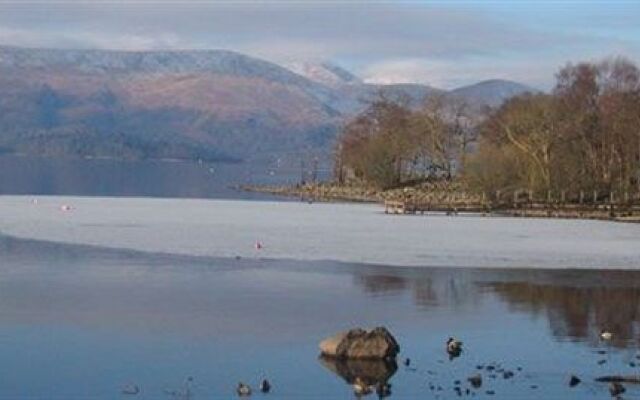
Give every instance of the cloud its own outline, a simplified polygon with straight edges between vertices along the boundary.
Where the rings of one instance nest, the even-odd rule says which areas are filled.
[[[632,34],[625,36],[620,29],[607,30],[593,23],[594,9],[582,14],[576,4],[573,13],[581,17],[573,21],[570,6],[563,8],[563,15],[559,15],[556,7],[531,5],[519,13],[507,4],[484,6],[480,3],[446,3],[278,2],[255,2],[151,1],[132,1],[0,2],[0,44],[36,47],[67,47],[135,50],[154,49],[222,48],[239,51],[280,63],[303,60],[334,60],[371,80],[419,81],[448,86],[494,73],[506,78],[523,79],[528,83],[551,81],[556,67],[570,59],[580,59],[613,51],[633,56],[640,53],[640,38]],[[607,8],[607,22],[625,14],[625,6]],[[533,23],[529,17],[534,11],[540,15]]]
[[[257,48],[268,54],[271,48],[278,57],[294,57],[300,52],[324,56],[328,53],[335,57],[409,57],[423,56],[457,58],[469,55],[491,54],[552,45],[555,38],[543,33],[534,33],[494,20],[484,13],[466,9],[446,8],[441,6],[377,4],[367,5],[355,3],[263,3],[143,2],[76,2],[65,3],[28,3],[22,6],[0,3],[0,25],[39,32],[44,40],[57,31],[75,35],[75,42],[95,46],[97,32],[103,37],[114,36],[113,42],[100,41],[99,45],[113,47],[124,45],[119,40],[125,33],[132,38],[133,44],[124,44],[127,48],[148,43],[155,46],[154,37],[169,35],[190,39],[184,42],[166,44],[169,46],[182,45],[195,48],[205,44],[218,47]],[[148,38],[143,43],[139,38]]]
[[[19,29],[0,26],[0,44],[29,47],[75,48],[96,49],[145,50],[189,47],[190,44],[173,34],[167,34],[150,36],[122,33],[124,34],[106,34],[98,32],[84,32],[80,33],[56,31],[48,32]]]
[[[524,83],[540,89],[548,89],[558,65],[550,65],[544,62],[510,63],[501,64],[495,63],[490,65],[478,60],[469,60],[462,64],[453,64],[445,61],[418,59],[403,59],[382,62],[373,64],[365,68],[362,72],[363,79],[367,82],[384,84],[397,83],[420,83],[443,89],[451,89],[489,79],[509,79]]]

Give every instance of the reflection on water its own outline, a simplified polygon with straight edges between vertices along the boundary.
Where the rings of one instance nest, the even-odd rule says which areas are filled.
[[[427,274],[424,270],[418,270],[420,274],[407,276],[397,275],[397,272],[389,271],[389,275],[373,274],[374,275],[360,274],[355,274],[355,283],[363,288],[365,293],[372,295],[392,295],[407,292],[412,294],[415,305],[421,308],[437,307],[442,304],[449,304],[455,307],[472,305],[478,300],[479,294],[477,283],[469,274],[465,274],[460,271],[452,271],[448,274],[445,270],[429,269]]]
[[[273,383],[271,398],[350,398],[357,377],[368,385],[393,384],[392,398],[417,398],[434,394],[442,398],[456,398],[458,392],[484,396],[491,390],[496,398],[603,398],[608,388],[593,381],[596,376],[611,374],[631,375],[640,373],[638,345],[640,274],[634,272],[498,270],[397,268],[334,263],[244,259],[216,259],[153,254],[14,239],[0,236],[0,365],[4,375],[0,383],[1,396],[42,398],[117,397],[124,384],[141,387],[139,398],[156,398],[179,392],[187,377],[194,377],[188,393],[194,398],[231,398],[238,380],[255,385],[266,377]],[[317,344],[324,337],[353,326],[369,327],[387,325],[401,344],[402,357],[411,357],[411,367],[374,363],[319,360]],[[450,360],[444,346],[449,335],[464,341],[462,356]],[[479,371],[484,375],[482,389],[471,387],[466,379]],[[569,374],[578,374],[585,383],[570,389],[567,384]],[[606,328],[613,333],[613,340],[604,342],[597,337],[600,330]],[[640,395],[637,388],[628,387],[628,398]]]
[[[379,384],[383,384],[388,382],[398,369],[397,362],[390,360],[349,360],[321,357],[318,359],[323,366],[343,379],[349,384],[353,384],[358,378],[364,381],[367,385],[374,386]]]
[[[378,390],[379,394],[383,395],[382,389],[387,387],[392,376],[396,373],[398,366],[394,360],[356,360],[328,358],[321,356],[318,361],[326,368],[343,379],[348,385],[352,385],[357,382],[368,387],[380,388]],[[382,397],[387,397],[392,393],[387,389]]]
[[[222,163],[210,164],[194,162],[162,161],[155,160],[137,161],[122,161],[106,159],[59,159],[5,155],[0,155],[0,194],[67,195],[92,196],[141,196],[164,197],[209,198],[263,198],[267,196],[233,190],[233,187],[242,184],[279,184],[296,182],[301,174],[298,170],[275,168],[275,161],[264,161],[247,163]]]
[[[519,282],[496,282],[488,285],[500,298],[514,307],[535,314],[543,313],[547,316],[552,334],[559,338],[568,338],[588,340],[594,343],[599,341],[598,333],[604,330],[615,332],[611,342],[614,346],[638,346],[640,313],[640,288],[631,283],[632,286],[618,287],[606,287],[594,282],[594,286],[580,287]]]
[[[540,270],[518,271],[491,270],[483,271],[458,271],[432,270],[427,273],[410,274],[406,276],[371,274],[355,275],[355,283],[363,288],[364,292],[371,295],[398,295],[404,292],[410,292],[417,307],[435,307],[446,304],[456,307],[475,304],[488,294],[496,294],[497,298],[509,305],[510,310],[545,316],[548,320],[551,334],[560,339],[585,340],[596,344],[599,340],[598,333],[605,330],[617,332],[610,344],[620,347],[640,345],[640,272],[606,270],[600,271],[568,271]]]

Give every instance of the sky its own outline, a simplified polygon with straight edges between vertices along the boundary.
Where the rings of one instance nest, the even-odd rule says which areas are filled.
[[[625,56],[638,64],[640,60],[640,0],[614,1],[389,1],[246,1],[224,2],[202,1],[108,1],[0,0],[0,45],[59,48],[87,48],[133,50],[178,49],[229,49],[282,64],[303,61],[330,61],[347,69],[369,82],[386,83],[421,83],[447,89],[487,79],[511,79],[542,89],[551,88],[556,71],[568,62],[593,61],[612,56]]]

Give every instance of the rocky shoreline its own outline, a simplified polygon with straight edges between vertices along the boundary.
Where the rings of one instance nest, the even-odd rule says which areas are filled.
[[[302,200],[329,202],[337,201],[352,202],[381,203],[388,201],[410,201],[420,203],[442,203],[455,204],[476,203],[481,201],[481,196],[468,193],[461,184],[448,182],[426,183],[414,186],[382,190],[370,186],[351,184],[341,185],[329,182],[323,182],[314,184],[265,186],[257,185],[243,185],[238,188],[243,191],[262,193],[288,197],[296,197]]]
[[[299,185],[281,185],[273,186],[247,185],[239,186],[239,190],[292,198],[298,198],[302,201],[372,203],[398,202],[441,205],[432,211],[441,211],[443,205],[455,214],[464,210],[470,205],[476,205],[485,203],[483,196],[467,191],[463,184],[454,182],[431,182],[413,186],[383,190],[368,186],[353,184],[341,185],[329,182]],[[577,207],[564,207],[560,204],[552,204],[544,207],[509,207],[493,208],[489,205],[481,211],[484,213],[516,217],[537,218],[590,219],[624,222],[640,223],[640,209],[628,211],[613,210],[605,204],[585,209]]]

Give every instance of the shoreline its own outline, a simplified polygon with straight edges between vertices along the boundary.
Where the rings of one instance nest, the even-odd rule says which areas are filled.
[[[244,191],[290,197],[297,197],[302,199],[323,202],[373,203],[381,203],[385,201],[415,200],[422,202],[451,202],[455,203],[472,202],[480,202],[480,196],[467,193],[458,183],[430,183],[414,187],[405,187],[383,190],[361,185],[337,185],[326,181],[314,184],[296,185],[239,185],[238,189]]]
[[[449,215],[454,215],[470,213],[480,213],[487,216],[500,216],[538,219],[542,218],[563,219],[596,220],[629,223],[640,223],[640,209],[631,211],[617,212],[605,204],[588,207],[579,207],[575,204],[566,206],[555,204],[544,207],[510,207],[472,206],[473,211],[467,211],[470,204],[484,204],[481,196],[467,193],[457,184],[435,184],[435,188],[425,187],[409,187],[386,190],[381,190],[363,186],[351,185],[337,185],[330,183],[320,183],[303,185],[241,185],[237,188],[243,191],[292,198],[298,198],[302,201],[306,201],[380,204],[386,210],[386,203],[391,202],[402,203],[403,212],[392,212],[392,214],[408,214],[445,213]],[[421,211],[404,212],[405,204],[409,205],[418,203],[429,204],[440,204]]]

